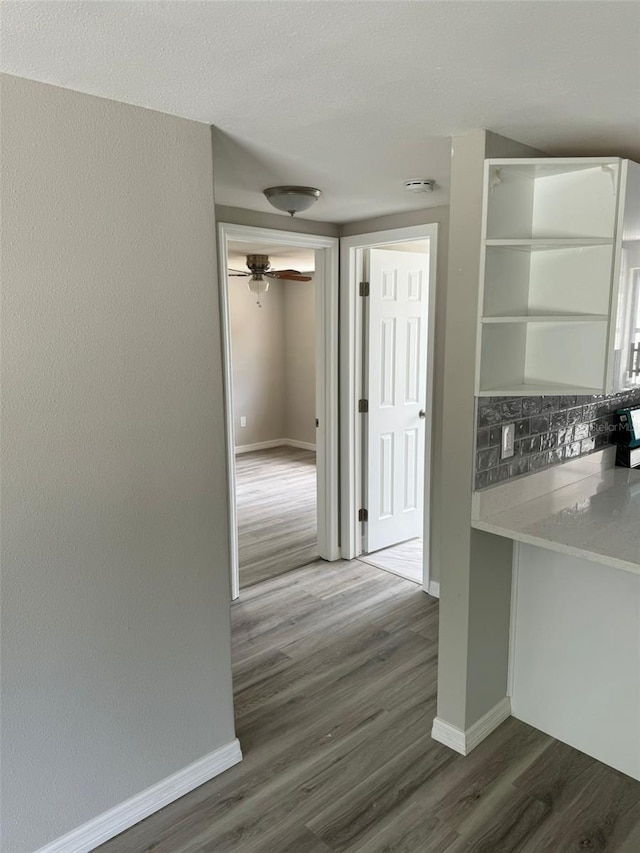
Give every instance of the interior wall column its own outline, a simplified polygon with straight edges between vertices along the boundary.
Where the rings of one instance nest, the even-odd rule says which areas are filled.
[[[438,719],[465,731],[504,699],[507,689],[512,542],[471,529],[471,503],[474,463],[476,333],[481,247],[484,157],[540,157],[540,152],[490,132],[481,130],[452,139],[449,246],[444,357],[443,428],[439,503],[441,519],[440,554],[440,622],[438,696]]]

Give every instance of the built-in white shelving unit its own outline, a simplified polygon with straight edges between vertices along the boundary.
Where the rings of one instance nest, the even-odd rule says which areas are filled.
[[[543,159],[488,160],[485,167],[484,230],[478,328],[477,393],[482,396],[565,394],[602,394],[640,385],[640,348],[634,363],[634,325],[628,315],[636,310],[640,327],[640,274],[633,273],[640,265],[640,165],[616,158],[547,158]]]

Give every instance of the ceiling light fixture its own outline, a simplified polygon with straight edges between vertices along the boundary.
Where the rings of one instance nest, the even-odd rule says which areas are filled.
[[[253,273],[248,282],[248,290],[257,297],[256,303],[258,307],[262,307],[262,296],[269,290],[269,282],[265,279],[261,273]]]
[[[321,190],[312,187],[300,186],[279,186],[267,188],[263,191],[265,196],[272,206],[283,212],[288,212],[293,218],[294,214],[308,209],[318,200],[321,195]]]

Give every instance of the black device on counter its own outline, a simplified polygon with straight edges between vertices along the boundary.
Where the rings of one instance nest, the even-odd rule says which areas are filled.
[[[640,467],[640,406],[620,409],[616,411],[616,429],[614,435],[617,446],[616,457],[616,465],[626,467]]]

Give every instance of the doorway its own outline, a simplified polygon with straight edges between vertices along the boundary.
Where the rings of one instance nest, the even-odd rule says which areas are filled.
[[[437,224],[362,235],[342,240],[341,344],[343,348],[341,410],[342,465],[344,474],[342,486],[342,530],[343,556],[362,560],[421,584],[425,591],[429,590],[431,454]]]
[[[223,338],[227,456],[230,501],[231,573],[232,598],[237,598],[244,587],[302,565],[317,557],[331,561],[340,558],[338,535],[338,372],[337,353],[338,323],[338,239],[229,224],[219,224],[220,285]],[[230,269],[245,271],[248,254],[268,254],[273,269],[306,267],[312,282],[269,280],[269,291],[261,294],[262,287],[248,289],[248,278],[228,273]]]
[[[228,278],[235,447],[235,485],[237,510],[239,581],[241,589],[307,564],[319,557],[317,536],[316,417],[316,386],[315,249],[228,241]],[[270,265],[266,275],[254,280],[247,263],[266,263]]]

